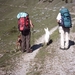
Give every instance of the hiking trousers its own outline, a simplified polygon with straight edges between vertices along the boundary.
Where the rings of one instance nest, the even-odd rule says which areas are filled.
[[[28,51],[30,48],[30,31],[27,35],[23,35],[23,34],[21,35],[22,45],[21,43],[21,48],[23,52],[26,51]]]
[[[65,28],[61,26],[59,26],[59,30],[60,38],[60,47],[63,48],[68,48],[69,46],[69,35],[70,29],[69,28]]]

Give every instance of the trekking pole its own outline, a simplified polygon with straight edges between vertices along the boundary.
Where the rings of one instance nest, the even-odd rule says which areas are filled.
[[[34,45],[34,28],[32,28],[32,42]]]

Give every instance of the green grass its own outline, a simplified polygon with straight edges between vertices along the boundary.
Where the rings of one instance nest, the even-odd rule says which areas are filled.
[[[75,23],[72,27],[72,32],[75,32]],[[75,15],[72,15],[72,19],[73,18],[75,18]],[[75,19],[73,20],[74,22]]]

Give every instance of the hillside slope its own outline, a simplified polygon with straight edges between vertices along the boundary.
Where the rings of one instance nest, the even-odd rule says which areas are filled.
[[[71,12],[72,9],[71,8],[73,4],[71,3],[66,4],[65,2],[58,0],[59,1],[54,0],[52,3],[46,2],[43,3],[42,1],[34,0],[30,1],[32,0],[5,0],[7,1],[3,0],[0,0],[0,72],[3,74],[11,74],[11,72],[12,68],[16,65],[14,64],[17,60],[17,62],[21,62],[19,58],[24,55],[26,54],[22,54],[20,51],[16,51],[15,45],[17,38],[17,37],[19,34],[17,27],[17,20],[16,16],[19,12],[24,11],[29,13],[30,15],[31,20],[32,20],[34,25],[34,29],[35,33],[33,34],[32,32],[31,42],[33,46],[34,42],[35,41],[40,37],[41,37],[42,34],[44,34],[44,32],[43,28],[49,27],[47,28],[51,29],[57,25],[56,20],[56,16],[58,12],[59,9],[63,6],[67,7],[67,9],[68,7]],[[52,37],[52,38],[56,39],[53,37]],[[15,63],[18,64],[20,63]],[[55,36],[57,36],[56,34]],[[27,60],[26,62],[28,62]],[[4,71],[1,71],[2,70]]]

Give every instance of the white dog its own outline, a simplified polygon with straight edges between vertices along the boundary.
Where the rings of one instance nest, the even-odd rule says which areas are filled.
[[[48,28],[44,28],[45,32],[44,43],[47,44],[48,44],[50,36],[50,32],[49,32]]]

